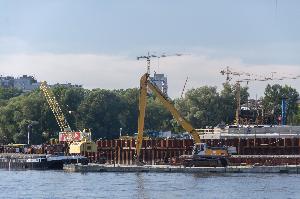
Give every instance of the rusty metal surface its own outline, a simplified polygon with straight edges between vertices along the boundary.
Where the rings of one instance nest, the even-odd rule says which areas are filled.
[[[232,146],[236,147],[239,155],[300,155],[300,142],[299,138],[267,138],[245,139],[233,138],[235,139],[207,140],[201,140],[211,146]],[[192,153],[193,144],[193,140],[189,139],[148,139],[143,141],[141,151],[141,156],[143,161],[148,164],[168,164],[177,159],[181,155],[187,155]],[[134,164],[135,146],[135,140],[131,139],[125,140],[118,140],[101,140],[97,141],[98,151],[96,154],[86,154],[91,160],[96,162],[100,160],[107,163],[114,164]],[[259,161],[255,159],[251,160],[246,159],[234,159],[231,161],[243,163],[246,162],[265,164],[268,160],[272,164],[287,163],[285,164],[295,163],[298,159],[296,160],[292,158],[288,159],[271,160],[267,159]]]

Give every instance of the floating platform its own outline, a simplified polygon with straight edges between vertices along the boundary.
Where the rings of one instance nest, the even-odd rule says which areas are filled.
[[[64,164],[79,163],[83,164],[87,164],[89,160],[85,157],[81,156],[67,156],[55,155],[37,154],[33,154],[11,153],[3,153],[1,154],[0,155],[0,168],[9,169],[32,169],[45,170],[58,169],[62,170]]]
[[[70,172],[124,172],[122,173],[130,172],[141,172],[164,173],[285,173],[300,174],[300,165],[275,166],[240,166],[218,167],[185,167],[181,166],[159,165],[146,165],[142,166],[130,165],[114,165],[90,164],[86,165],[76,164],[71,164],[67,165],[64,165],[64,170]]]
[[[5,154],[0,154],[0,168],[11,169],[36,169],[40,170],[57,169],[62,169],[63,167],[63,162],[61,161],[48,161],[45,154],[27,154],[15,153],[13,154],[7,153]]]

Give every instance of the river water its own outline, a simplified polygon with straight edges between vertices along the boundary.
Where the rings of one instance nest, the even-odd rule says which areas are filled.
[[[300,199],[300,175],[294,174],[200,174],[151,173],[70,173],[62,171],[35,171],[31,170],[23,171],[14,171],[0,170],[0,198],[7,199],[15,198],[22,199],[40,198],[43,199],[62,199],[85,198],[158,198],[162,199],[191,198],[218,199],[251,198],[256,199],[265,198],[276,199],[291,198]]]

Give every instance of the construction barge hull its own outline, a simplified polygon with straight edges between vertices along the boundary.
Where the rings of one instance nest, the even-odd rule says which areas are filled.
[[[240,164],[253,164],[258,163],[264,165],[274,163],[273,165],[300,164],[300,137],[282,137],[284,138],[264,137],[262,138],[258,137],[251,137],[247,138],[241,137],[230,137],[214,139],[214,137],[208,138],[202,138],[202,142],[206,143],[212,147],[231,146],[236,148],[236,152],[229,162],[231,162],[235,165]],[[177,164],[177,159],[183,155],[192,155],[192,151],[194,143],[192,139],[149,139],[147,140],[143,140],[140,156],[143,162],[150,165],[161,164],[169,164],[173,163]],[[117,139],[115,140],[101,140],[97,141],[98,149],[97,153],[92,153],[82,154],[89,158],[91,162],[101,162],[111,164],[119,164],[130,165],[134,164],[134,156],[136,147],[134,139]]]
[[[64,170],[70,172],[117,172],[124,173],[135,172],[158,173],[193,173],[197,174],[206,173],[261,173],[283,173],[300,174],[300,165],[278,166],[240,166],[218,167],[184,167],[180,166],[160,165],[159,166],[155,165],[138,166],[134,165],[110,165],[90,164],[86,165],[76,164],[72,164],[68,165],[64,165]]]
[[[0,168],[7,169],[25,169],[44,170],[58,170],[63,169],[63,163],[58,161],[54,163],[55,162],[48,163],[50,162],[44,161],[46,162],[30,162],[20,161],[5,159],[1,159],[0,162]]]
[[[78,156],[77,157],[71,156],[49,156],[37,154],[29,154],[31,155],[23,154],[1,154],[0,157],[0,168],[5,169],[17,169],[15,170],[24,169],[46,170],[62,170],[64,164],[80,163],[84,165],[88,163],[88,159],[86,157]]]

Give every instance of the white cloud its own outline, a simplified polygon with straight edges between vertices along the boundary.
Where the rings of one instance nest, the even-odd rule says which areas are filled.
[[[123,56],[116,56],[101,54],[62,54],[38,53],[36,54],[4,54],[0,55],[0,67],[1,75],[6,75],[19,76],[23,74],[33,75],[39,80],[45,80],[51,83],[64,83],[83,84],[85,88],[101,88],[112,89],[139,87],[139,78],[146,70],[146,61],[139,61]],[[237,71],[244,71],[263,75],[275,70],[279,75],[294,74],[300,74],[300,67],[295,65],[254,65],[244,64],[241,59],[233,58],[210,58],[204,55],[186,55],[188,56],[160,58],[160,67],[157,66],[158,60],[152,60],[152,72],[155,71],[167,74],[169,86],[169,92],[171,97],[179,97],[183,87],[186,77],[189,76],[189,81],[187,84],[187,89],[208,85],[217,86],[220,88],[226,77],[220,74],[220,70],[228,66]],[[249,84],[251,96],[255,98],[255,94],[262,95],[266,82],[252,82]],[[289,80],[275,83],[286,83],[293,86],[299,90],[299,80]]]

